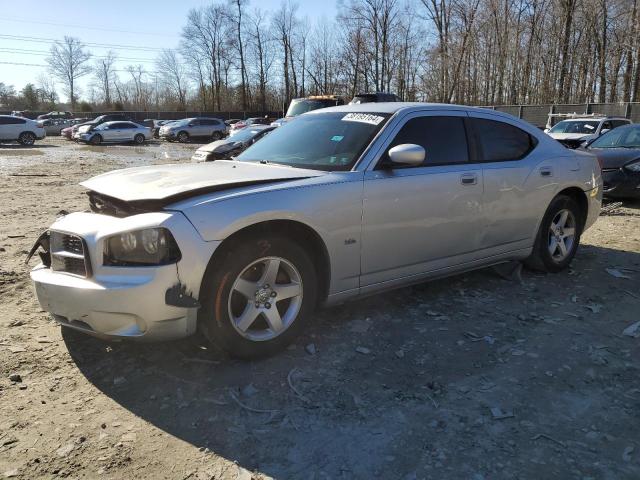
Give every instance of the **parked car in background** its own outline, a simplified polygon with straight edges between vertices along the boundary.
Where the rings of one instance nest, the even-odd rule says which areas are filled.
[[[400,100],[396,95],[392,93],[382,92],[374,92],[372,93],[360,93],[355,96],[354,97],[349,104],[350,105],[367,103],[388,102],[399,102]]]
[[[160,127],[159,132],[159,137],[169,141],[178,141],[182,143],[188,142],[193,138],[207,138],[213,140],[218,140],[224,137],[227,133],[227,125],[221,120],[217,118],[212,118],[199,117],[195,118],[189,118],[175,121]]]
[[[229,129],[229,133],[232,134],[249,126],[260,125],[270,125],[273,121],[267,116],[262,117],[252,117],[245,120],[241,120],[231,125]]]
[[[342,97],[335,95],[317,95],[304,98],[294,98],[291,102],[284,118],[278,119],[274,122],[275,126],[281,126],[293,118],[304,113],[315,110],[335,106],[344,105],[344,101]]]
[[[153,138],[159,138],[159,133],[160,127],[161,127],[170,123],[174,121],[172,120],[161,120],[155,119],[153,121],[152,134]]]
[[[79,136],[80,129],[82,128],[83,132],[84,133],[104,123],[114,121],[130,121],[129,117],[123,114],[108,114],[99,116],[92,120],[82,123],[77,124],[72,127],[72,139],[77,140]]]
[[[53,111],[46,114],[39,115],[36,120],[58,119],[62,119],[69,120],[73,118],[73,114],[70,112],[67,112]]]
[[[224,121],[227,126],[230,126],[242,120],[243,119],[229,119]]]
[[[43,127],[33,120],[21,117],[5,115],[0,115],[0,142],[16,141],[21,144],[27,146],[33,145],[35,141],[45,138],[46,133]]]
[[[16,116],[33,120],[36,118],[36,114],[33,112],[29,110],[24,110],[22,111],[12,111],[11,116]]]
[[[276,127],[268,125],[252,125],[237,132],[222,140],[216,141],[198,148],[192,157],[192,161],[210,161],[228,158],[239,154],[262,138]]]
[[[631,120],[621,117],[599,117],[590,115],[584,118],[572,118],[560,121],[552,127],[544,130],[547,134],[569,148],[577,148],[582,145],[617,127],[630,124]]]
[[[113,121],[103,123],[79,134],[78,141],[94,145],[98,145],[104,143],[127,143],[132,142],[140,145],[152,139],[151,128],[129,121]]]
[[[62,135],[62,130],[73,125],[70,119],[45,119],[43,120],[37,120],[38,124],[44,128],[47,135],[52,136]]]
[[[640,124],[634,124],[619,127],[604,134],[590,143],[585,150],[596,155],[602,168],[603,186],[605,196],[613,198],[640,198]]]
[[[57,219],[35,246],[44,261],[30,272],[40,304],[62,326],[105,338],[164,339],[183,337],[199,329],[212,342],[236,356],[248,358],[265,356],[283,349],[302,332],[317,305],[337,303],[386,290],[509,261],[523,261],[542,271],[558,272],[568,268],[578,248],[582,232],[595,222],[600,212],[602,193],[601,169],[594,155],[566,149],[529,123],[503,113],[463,106],[408,103],[370,103],[312,111],[273,131],[232,160],[176,165],[143,166],[102,174],[81,184],[88,189],[91,212],[72,213]]]

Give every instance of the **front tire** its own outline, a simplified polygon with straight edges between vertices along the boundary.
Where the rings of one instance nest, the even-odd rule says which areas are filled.
[[[24,132],[20,134],[18,138],[18,142],[22,145],[26,146],[30,146],[34,144],[36,139],[36,136],[31,132]]]
[[[102,138],[100,135],[96,134],[90,139],[89,143],[92,145],[98,145],[102,142]]]
[[[180,143],[187,143],[189,140],[189,134],[186,132],[180,132],[179,134],[178,132],[177,138]]]
[[[316,304],[317,292],[317,274],[308,253],[297,244],[286,238],[273,235],[266,235],[243,241],[209,264],[202,285],[200,295],[201,307],[198,314],[199,325],[208,340],[234,357],[248,359],[264,357],[280,351],[293,341],[305,327]]]
[[[553,199],[544,216],[539,229],[531,256],[525,261],[526,265],[535,270],[553,273],[557,273],[567,268],[573,259],[577,251],[583,227],[583,213],[575,200],[565,195],[559,195]]]

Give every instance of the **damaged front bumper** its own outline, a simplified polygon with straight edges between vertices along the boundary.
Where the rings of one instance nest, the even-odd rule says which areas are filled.
[[[82,250],[87,269],[58,271],[49,251],[40,255],[44,261],[30,272],[39,303],[59,324],[102,338],[133,338],[147,340],[164,340],[185,337],[195,332],[200,284],[209,260],[219,242],[205,242],[184,215],[178,212],[154,212],[119,218],[93,213],[74,213],[61,218],[51,226],[50,232],[82,239]],[[182,252],[181,260],[175,264],[155,266],[103,266],[104,241],[109,237],[121,233],[149,227],[163,227],[170,230]],[[44,248],[50,243],[41,239],[37,242]]]

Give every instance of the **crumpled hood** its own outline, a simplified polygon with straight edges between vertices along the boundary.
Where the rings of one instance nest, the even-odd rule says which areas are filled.
[[[235,144],[238,143],[243,143],[241,142],[230,141],[227,139],[222,139],[224,140],[219,140],[208,144],[201,147],[197,149],[197,151],[212,152],[222,152],[237,148]]]
[[[548,135],[557,140],[573,140],[585,138],[586,140],[586,137],[590,137],[594,134],[582,133],[548,133]]]
[[[640,149],[614,148],[589,148],[587,151],[597,156],[601,164],[603,169],[612,169],[621,167],[632,161],[640,158]]]
[[[90,190],[123,201],[165,200],[191,194],[195,195],[224,189],[263,183],[315,177],[324,175],[328,172],[295,168],[270,164],[266,164],[220,160],[221,161],[191,164],[172,164],[131,168],[113,171],[89,179],[79,184]]]

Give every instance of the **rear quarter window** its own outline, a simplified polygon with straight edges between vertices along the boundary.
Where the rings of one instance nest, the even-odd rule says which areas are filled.
[[[504,122],[486,119],[476,118],[471,118],[470,122],[474,130],[479,151],[478,153],[481,161],[488,162],[496,162],[522,159],[526,156],[534,149],[537,144],[537,139],[520,128]]]

